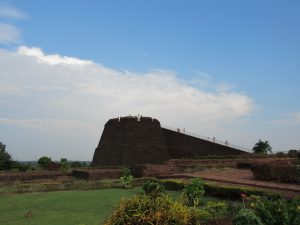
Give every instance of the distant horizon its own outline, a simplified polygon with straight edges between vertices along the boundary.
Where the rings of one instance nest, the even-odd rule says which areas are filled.
[[[104,125],[108,119],[119,116],[139,114],[156,118],[163,124],[173,127],[184,128],[190,132],[222,140],[251,149],[259,139],[269,141],[274,152],[300,148],[300,104],[297,100],[300,96],[299,84],[300,80],[300,1],[260,0],[246,1],[227,0],[223,1],[200,1],[196,0],[182,1],[83,1],[24,1],[0,0],[0,141],[7,146],[7,151],[17,160],[28,160],[46,155],[54,159],[66,158],[72,160],[91,160],[100,138]]]

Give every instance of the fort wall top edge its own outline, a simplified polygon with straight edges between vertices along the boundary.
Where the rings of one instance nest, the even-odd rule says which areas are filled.
[[[160,126],[160,122],[156,119],[151,117],[135,116],[127,116],[123,117],[120,117],[109,119],[105,126],[121,123],[131,123],[135,122],[144,123],[154,123]]]

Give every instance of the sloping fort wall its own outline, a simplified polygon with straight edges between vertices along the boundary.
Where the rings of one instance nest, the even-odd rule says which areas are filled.
[[[95,150],[92,162],[93,166],[135,165],[146,164],[161,164],[172,158],[191,158],[199,156],[212,155],[230,155],[247,154],[246,152],[227,146],[222,145],[181,133],[164,128],[161,128],[159,121],[150,117],[132,117],[130,116],[111,119],[106,123],[98,145]]]

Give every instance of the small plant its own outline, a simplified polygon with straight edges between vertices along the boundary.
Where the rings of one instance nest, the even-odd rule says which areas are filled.
[[[180,225],[190,224],[191,225],[196,224],[200,224],[200,218],[198,210],[197,208],[192,209],[168,198],[167,196],[159,197],[153,200],[149,196],[145,195],[141,195],[139,196],[135,196],[130,199],[121,200],[121,201],[112,215],[108,217],[104,224],[107,225],[121,225],[128,224],[148,225],[152,224],[161,225],[165,224]]]
[[[129,189],[132,188],[132,185],[134,178],[131,174],[131,171],[127,168],[125,168],[122,173],[122,176],[120,178],[122,184],[125,189]]]
[[[149,181],[147,182],[143,185],[143,189],[146,195],[150,196],[151,199],[156,199],[158,197],[162,196],[164,192],[164,187],[158,183],[153,181]]]
[[[199,178],[193,178],[190,184],[185,185],[185,187],[183,191],[183,195],[185,200],[185,204],[189,206],[193,206],[195,207],[199,205],[201,201],[203,195],[205,191],[204,190],[203,183],[201,179]]]
[[[207,204],[204,209],[205,210],[208,212],[215,221],[226,216],[228,213],[228,205],[224,202],[218,202],[208,201]]]
[[[260,219],[252,210],[248,209],[241,209],[234,218],[233,223],[233,225],[263,225],[263,224]]]

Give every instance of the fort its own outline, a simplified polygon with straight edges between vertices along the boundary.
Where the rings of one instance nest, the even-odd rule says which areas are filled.
[[[178,130],[174,130],[162,127],[158,120],[150,117],[144,117],[128,116],[111,119],[106,123],[98,145],[95,150],[92,162],[92,166],[114,166],[152,164],[163,164],[172,159],[196,158],[201,156],[216,155],[220,156],[229,155],[238,155],[249,154],[248,152],[237,146],[231,145],[217,141],[215,138],[209,139],[202,137],[197,137]]]

